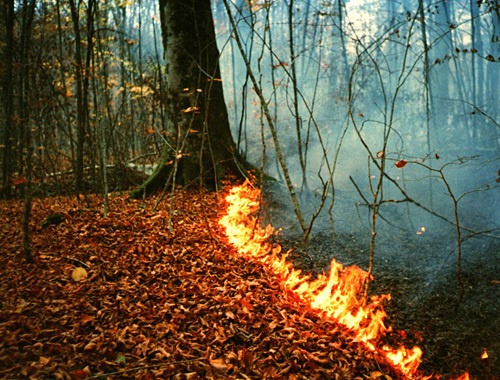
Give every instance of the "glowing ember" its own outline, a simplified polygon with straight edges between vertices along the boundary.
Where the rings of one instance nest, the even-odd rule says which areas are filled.
[[[342,264],[332,260],[329,275],[318,275],[316,280],[310,281],[310,275],[302,275],[301,271],[294,268],[292,263],[286,261],[288,253],[281,254],[281,246],[273,247],[265,240],[275,232],[271,225],[262,228],[252,214],[258,210],[259,204],[260,190],[253,188],[247,180],[243,185],[232,188],[226,199],[228,203],[227,214],[220,219],[219,224],[224,227],[229,242],[242,254],[262,263],[282,279],[284,286],[325,317],[333,320],[347,327],[352,332],[355,341],[363,342],[369,350],[375,352],[409,379],[415,378],[416,371],[420,363],[422,352],[418,346],[408,350],[404,345],[396,350],[387,346],[377,347],[377,341],[384,332],[392,330],[384,325],[386,314],[382,306],[383,301],[391,299],[389,295],[373,296],[368,303],[363,297],[362,287],[369,274],[356,266],[344,268]]]
[[[485,349],[482,355],[481,354],[481,359],[486,359],[490,356],[488,356],[488,353]]]

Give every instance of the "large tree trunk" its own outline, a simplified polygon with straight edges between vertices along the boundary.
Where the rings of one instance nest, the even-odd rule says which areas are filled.
[[[137,198],[144,192],[149,193],[159,188],[174,171],[177,183],[186,185],[200,179],[200,175],[205,185],[212,186],[218,178],[225,174],[226,168],[237,174],[241,169],[250,167],[234,149],[234,143],[230,129],[219,68],[219,53],[216,43],[210,0],[160,0],[160,12],[166,65],[167,129],[169,133],[169,143],[165,145],[157,169],[145,183],[130,195]]]

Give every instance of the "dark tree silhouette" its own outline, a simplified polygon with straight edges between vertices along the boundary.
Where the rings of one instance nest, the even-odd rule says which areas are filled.
[[[183,185],[202,179],[204,184],[211,186],[230,169],[235,174],[243,173],[252,167],[236,151],[230,129],[219,67],[219,52],[217,47],[210,0],[160,0],[160,11],[166,66],[166,129],[168,133],[159,163],[155,171],[142,186],[131,193],[132,198],[155,190],[162,186],[168,178],[175,178],[177,182]]]
[[[14,170],[15,154],[15,142],[13,119],[14,96],[13,79],[14,33],[14,21],[15,13],[13,0],[3,1],[0,7],[2,26],[2,39],[4,43],[0,53],[0,60],[2,63],[0,66],[1,98],[3,109],[3,144],[4,148],[2,151],[2,182],[0,196],[7,199],[11,197],[11,187],[9,182],[11,175]]]

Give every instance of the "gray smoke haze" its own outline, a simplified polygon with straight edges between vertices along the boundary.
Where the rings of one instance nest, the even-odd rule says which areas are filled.
[[[498,79],[500,54],[498,39],[499,21],[496,13],[482,9],[470,9],[458,3],[441,2],[418,9],[418,1],[407,0],[402,2],[372,2],[362,1],[340,2],[297,2],[292,14],[292,24],[296,81],[295,94],[290,42],[288,5],[280,2],[268,7],[256,6],[250,11],[242,1],[230,10],[238,22],[238,32],[245,45],[254,73],[258,76],[276,127],[280,146],[296,190],[308,188],[300,197],[305,214],[309,217],[315,208],[324,184],[332,173],[336,192],[333,214],[337,228],[359,230],[358,211],[369,212],[361,195],[372,203],[371,189],[376,186],[380,173],[368,156],[376,156],[379,163],[385,146],[385,172],[410,198],[448,219],[454,220],[454,204],[449,191],[458,199],[461,224],[478,230],[500,228],[498,175],[500,167],[500,116]],[[240,150],[259,167],[263,153],[262,131],[265,143],[265,169],[271,175],[284,182],[269,127],[263,118],[259,100],[246,75],[246,68],[233,40],[223,4],[218,1],[214,7],[225,92],[234,134]],[[434,232],[450,233],[450,224],[411,203],[384,203],[379,210],[393,224],[420,234]],[[383,200],[401,200],[405,198],[399,188],[388,179],[383,179]],[[305,170],[301,168],[298,145],[297,120],[302,141],[302,154]],[[327,217],[317,221],[318,230],[326,229]],[[401,160],[409,162],[403,167],[394,165]],[[361,225],[366,228],[366,215]],[[441,177],[440,168],[447,183]]]

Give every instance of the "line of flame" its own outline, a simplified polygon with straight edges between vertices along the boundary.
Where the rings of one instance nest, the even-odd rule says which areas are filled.
[[[350,329],[354,335],[354,341],[363,342],[367,348],[381,356],[394,368],[399,371],[408,379],[416,379],[416,373],[421,361],[422,351],[416,346],[410,350],[401,345],[397,350],[387,346],[377,347],[377,341],[381,334],[393,329],[384,325],[385,312],[381,304],[385,300],[389,300],[391,295],[371,296],[371,303],[366,305],[360,291],[369,273],[355,266],[345,268],[341,264],[332,259],[329,276],[319,275],[316,280],[310,281],[310,275],[302,275],[301,271],[294,268],[292,263],[286,261],[288,253],[281,254],[281,246],[272,247],[266,240],[275,232],[271,225],[262,228],[253,214],[259,209],[260,190],[252,187],[248,179],[243,185],[233,187],[226,198],[228,205],[225,215],[219,220],[219,224],[224,227],[229,242],[243,255],[263,264],[283,280],[284,286],[298,296],[325,317],[330,318]],[[467,372],[455,380],[470,380],[469,373]],[[422,380],[428,380],[433,376],[418,377]]]
[[[362,296],[362,287],[368,275],[367,272],[355,266],[345,268],[341,264],[332,259],[329,275],[320,275],[312,282],[309,275],[302,275],[301,271],[294,268],[292,263],[286,261],[288,253],[281,254],[281,245],[273,247],[265,240],[275,232],[272,226],[261,227],[253,215],[259,208],[260,189],[253,188],[248,180],[243,185],[232,188],[226,198],[228,204],[226,214],[219,220],[219,224],[224,227],[229,242],[242,254],[262,263],[283,280],[284,287],[293,292],[322,315],[347,327],[354,335],[354,341],[363,342],[367,348],[381,356],[393,367],[409,379],[413,379],[421,360],[422,350],[416,346],[411,349],[401,346],[397,350],[387,346],[377,347],[377,341],[384,332],[393,330],[389,327],[385,327],[384,320],[386,314],[382,306],[382,301],[390,299],[390,295],[373,296],[367,304]]]

